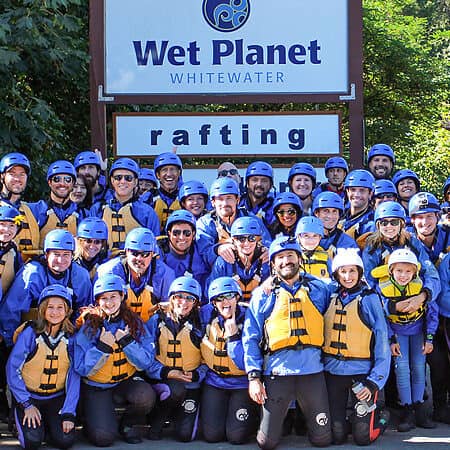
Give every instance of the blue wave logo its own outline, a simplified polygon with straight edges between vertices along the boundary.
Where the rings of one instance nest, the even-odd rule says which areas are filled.
[[[250,12],[250,0],[203,0],[203,14],[206,21],[213,29],[223,32],[232,32],[242,27],[248,19]]]

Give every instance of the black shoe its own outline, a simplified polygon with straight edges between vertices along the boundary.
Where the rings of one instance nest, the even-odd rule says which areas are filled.
[[[125,442],[129,444],[137,444],[142,443],[142,439],[138,430],[133,428],[134,427],[125,427],[121,432],[122,437]]]
[[[418,402],[414,404],[415,410],[416,426],[427,429],[432,429],[436,427],[436,424],[431,420],[430,415],[431,411],[428,405],[424,402]]]
[[[403,408],[399,423],[398,422],[397,430],[400,432],[407,432],[415,428],[414,417],[414,410],[412,406],[413,405],[408,404],[403,406]]]
[[[433,420],[437,422],[441,422],[443,423],[450,424],[450,408],[448,405],[444,405],[435,409],[433,415]]]
[[[154,429],[152,426],[148,431],[146,436],[147,438],[147,439],[155,441],[163,439],[162,438],[162,430]]]

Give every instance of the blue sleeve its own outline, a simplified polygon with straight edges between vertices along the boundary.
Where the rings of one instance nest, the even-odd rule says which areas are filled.
[[[386,383],[390,370],[391,356],[386,319],[382,308],[380,300],[377,294],[370,294],[362,298],[361,305],[362,313],[365,320],[373,332],[375,340],[373,352],[374,356],[373,365],[367,378],[378,386],[378,389],[382,389]]]
[[[158,313],[149,319],[144,325],[147,331],[150,340],[153,344],[155,346],[159,339],[158,327],[159,319]],[[146,373],[150,378],[154,379],[161,380],[161,372],[164,367],[165,366],[154,357],[150,365],[145,369]]]
[[[90,209],[89,214],[91,216],[99,218],[102,218],[103,212],[102,208],[103,204],[102,202],[97,202],[93,204]]]
[[[212,267],[217,257],[216,249],[216,245],[218,238],[216,227],[213,219],[209,215],[205,215],[199,219],[196,223],[197,227],[196,232],[196,239],[199,249],[200,253],[205,261],[209,267]]]
[[[310,291],[309,295],[312,301],[316,307],[322,315],[326,312],[330,302],[330,294],[326,284],[320,280],[315,278],[311,280],[310,278],[308,279],[309,283]]]
[[[72,263],[72,287],[76,295],[76,305],[72,305],[75,312],[82,306],[86,306],[93,303],[93,296],[92,285],[88,271],[82,267],[77,264]]]
[[[131,342],[123,347],[123,350],[129,362],[134,366],[140,371],[143,371],[150,367],[154,360],[155,351],[155,347],[154,343],[144,326],[144,334],[141,338],[141,341],[139,342],[133,339]]]
[[[210,283],[219,277],[226,276],[231,276],[233,271],[232,265],[228,263],[220,256],[218,256],[213,265],[210,275],[206,281],[206,287],[205,291],[208,292],[209,287]]]
[[[439,274],[441,281],[441,291],[440,295],[438,299],[439,312],[442,316],[446,317],[450,317],[450,252],[444,258],[441,263],[439,267]]]
[[[156,272],[153,278],[153,283],[154,293],[160,302],[167,302],[169,299],[168,292],[169,294],[169,288],[171,284],[175,279],[175,274],[173,270],[160,260],[157,260]]]
[[[439,310],[437,302],[432,299],[426,302],[426,334],[430,334],[434,335],[436,333],[439,323]]]
[[[38,202],[30,204],[28,204],[29,207],[37,221],[40,229],[47,221],[47,212],[49,208],[48,207],[47,203],[43,200],[39,200]]]
[[[27,389],[22,377],[22,368],[29,354],[34,351],[36,345],[35,341],[36,335],[32,327],[26,327],[20,334],[17,339],[16,343],[13,347],[6,365],[6,370],[7,382],[12,394],[18,403],[24,403],[32,397]]]
[[[237,336],[229,338],[227,342],[227,352],[230,357],[239,369],[245,370],[244,355],[244,348],[243,346],[241,332]]]
[[[371,247],[366,246],[363,251],[362,255],[362,259],[364,263],[364,274],[367,282],[372,289],[377,290],[378,284],[375,278],[371,276],[371,271],[375,268],[382,264],[381,256],[379,248],[373,251]]]
[[[264,333],[263,327],[265,320],[263,308],[270,300],[260,287],[253,292],[249,306],[246,312],[242,338],[242,342],[244,350],[244,363],[246,372],[248,373],[253,370],[261,371],[262,372],[264,368],[264,358],[260,346]]]
[[[73,335],[69,340],[69,345],[68,350],[71,362],[66,382],[66,394],[64,404],[59,414],[70,414],[76,416],[77,405],[78,403],[80,391],[80,377],[78,373],[74,370],[74,345],[75,343]]]
[[[133,202],[132,208],[133,214],[138,219],[142,226],[147,228],[151,230],[156,237],[160,235],[160,230],[161,230],[159,218],[152,207],[144,203],[137,201],[139,202]]]

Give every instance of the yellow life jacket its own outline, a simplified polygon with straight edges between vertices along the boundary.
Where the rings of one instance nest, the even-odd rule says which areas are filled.
[[[178,199],[174,199],[170,206],[159,196],[155,196],[153,204],[153,207],[159,219],[161,227],[161,233],[164,232],[168,217],[175,211],[182,209]]]
[[[155,358],[165,366],[174,369],[185,371],[194,371],[201,363],[201,354],[199,346],[192,342],[191,335],[192,325],[187,321],[175,337],[172,332],[162,319],[159,324],[159,328],[160,334],[158,342],[158,352]]]
[[[51,231],[55,229],[63,229],[70,232],[76,238],[77,230],[77,221],[79,216],[78,213],[74,212],[67,217],[66,217],[62,223],[51,207],[47,212],[47,220],[43,227],[40,230],[40,237],[39,248],[43,249],[44,245],[44,241],[47,234]]]
[[[125,380],[133,376],[137,369],[133,364],[129,362],[121,346],[116,341],[112,347],[113,351],[108,356],[105,362],[95,373],[88,376],[88,379],[95,382],[104,384],[111,383],[117,383]]]
[[[322,315],[317,309],[309,297],[309,289],[305,286],[301,286],[293,296],[286,290],[282,288],[277,288],[275,294],[276,298],[274,307],[270,315],[266,320],[264,325],[266,342],[269,352],[274,352],[285,349],[300,349],[304,347],[314,347],[321,348],[323,343],[323,338],[324,320]]]
[[[125,241],[126,236],[131,230],[142,226],[140,222],[133,216],[131,203],[128,203],[123,206],[116,212],[107,205],[103,206],[102,218],[108,227],[108,247],[111,251],[111,258],[116,257],[122,251]]]
[[[131,310],[140,316],[143,322],[147,322],[151,316],[155,313],[158,308],[158,303],[156,298],[153,293],[153,289],[150,285],[146,285],[142,292],[137,296],[133,290],[128,285],[128,293],[126,301],[127,304]]]
[[[373,334],[371,330],[364,322],[360,313],[360,306],[361,296],[359,295],[344,307],[338,295],[333,293],[330,304],[324,316],[325,325],[324,328],[324,341],[323,352],[327,355],[335,357],[339,359],[371,359],[371,345]]]
[[[245,375],[245,371],[238,368],[232,359],[228,356],[226,338],[224,338],[225,330],[221,328],[217,316],[211,323],[207,325],[205,334],[201,343],[201,352],[203,359],[209,368],[221,376],[240,376]],[[239,328],[243,328],[241,324]]]
[[[63,334],[55,345],[51,344],[46,334],[40,334],[36,339],[36,348],[32,355],[30,355],[24,364],[21,371],[21,375],[28,390],[42,395],[51,394],[64,390],[68,371],[70,366],[70,361],[68,353],[68,339]]]
[[[0,277],[1,287],[3,295],[6,293],[14,280],[16,275],[15,272],[15,264],[16,252],[15,248],[10,248],[7,252],[2,255],[0,259]]]
[[[245,303],[250,301],[253,290],[258,287],[261,283],[261,279],[262,265],[261,261],[259,259],[257,268],[252,278],[246,282],[236,273],[231,277],[236,280],[240,287],[242,291],[242,299]]]
[[[19,213],[26,218],[21,224],[21,228],[14,240],[15,240],[24,262],[25,263],[34,257],[42,254],[43,252],[42,247],[40,247],[40,232],[38,223],[31,210],[25,202],[21,202],[19,208]]]
[[[327,263],[329,259],[328,253],[319,247],[311,254],[313,255],[309,256],[304,252],[301,253],[301,262],[303,266],[305,272],[310,274],[320,279],[330,280],[330,276],[328,271],[328,267]]]

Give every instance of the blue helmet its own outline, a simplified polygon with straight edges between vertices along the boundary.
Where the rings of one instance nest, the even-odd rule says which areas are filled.
[[[108,229],[106,223],[102,219],[95,217],[87,217],[78,225],[77,232],[77,237],[87,239],[97,239],[108,240]]]
[[[297,163],[293,165],[289,171],[288,176],[288,182],[290,182],[291,178],[295,176],[296,175],[301,175],[301,174],[309,176],[312,180],[313,182],[313,186],[315,186],[317,176],[316,171],[312,165],[308,163]]]
[[[144,180],[152,182],[157,186],[158,185],[158,181],[155,175],[153,170],[148,168],[141,168],[139,172],[138,180]]]
[[[127,157],[123,157],[116,160],[112,165],[109,172],[109,175],[112,176],[114,171],[120,169],[128,170],[134,173],[136,179],[139,175],[140,169],[138,164],[132,159]]]
[[[195,296],[197,300],[201,300],[200,299],[202,295],[202,291],[201,287],[199,283],[196,279],[186,276],[182,276],[173,280],[169,288],[168,295],[170,296],[178,292],[185,292]]]
[[[398,188],[398,186],[399,182],[407,178],[410,178],[414,180],[416,187],[417,190],[420,191],[420,182],[419,178],[415,172],[409,169],[403,169],[396,172],[393,177],[392,180],[395,186]]]
[[[9,153],[2,157],[0,161],[0,173],[4,173],[14,166],[23,166],[29,176],[31,172],[31,167],[29,159],[21,153],[13,152],[14,153]]]
[[[322,238],[324,235],[324,228],[321,220],[314,216],[306,216],[301,218],[297,224],[296,229],[296,236],[302,233],[314,233],[320,235]]]
[[[443,195],[445,196],[447,192],[450,187],[450,175],[446,180],[443,186]]]
[[[261,225],[257,217],[249,216],[243,216],[236,219],[233,223],[231,227],[231,233],[230,231],[231,236],[241,236],[250,235],[261,236],[262,232]]]
[[[368,156],[368,163],[375,156],[386,156],[390,158],[393,164],[395,164],[395,156],[394,152],[390,146],[386,144],[375,144],[369,149]]]
[[[290,250],[297,252],[300,256],[301,250],[299,245],[296,240],[285,236],[280,236],[273,241],[270,245],[269,250],[269,258],[272,262],[273,257],[277,254],[283,251]]]
[[[75,251],[75,242],[74,238],[71,233],[65,230],[60,229],[56,229],[49,232],[46,236],[44,240],[44,252],[51,250],[60,250]]]
[[[154,170],[157,175],[159,169],[164,166],[171,165],[177,166],[181,171],[182,169],[182,163],[180,158],[174,153],[170,152],[166,152],[157,156],[154,161]]]
[[[272,184],[273,182],[273,170],[272,166],[268,163],[263,161],[257,161],[252,163],[248,166],[248,167],[246,171],[246,182],[250,177],[255,176],[265,176],[271,179]]]
[[[53,284],[45,287],[40,293],[38,301],[38,306],[46,299],[50,297],[59,297],[63,299],[71,310],[72,306],[72,296],[67,287],[59,284]]]
[[[97,279],[93,287],[93,295],[95,299],[100,295],[107,292],[112,292],[117,291],[122,294],[126,294],[126,287],[124,282],[122,278],[117,275],[113,274],[106,274]]]
[[[190,224],[195,231],[196,227],[196,220],[194,216],[190,211],[184,210],[180,209],[182,210],[177,210],[173,211],[171,215],[169,216],[167,220],[165,230],[166,228],[166,232],[170,229],[172,224],[179,222],[186,223]]]
[[[348,172],[348,167],[347,163],[343,157],[329,157],[325,163],[325,174],[326,174],[328,170],[334,168],[338,168],[343,169],[347,174]]]
[[[406,219],[406,214],[404,209],[400,203],[393,201],[387,201],[382,203],[377,207],[375,211],[374,218],[375,222],[387,218],[395,218],[402,219],[404,222]]]
[[[149,228],[139,227],[135,228],[128,233],[126,237],[124,246],[125,250],[133,250],[145,252],[157,252],[157,246],[155,237],[153,233]]]
[[[100,161],[98,156],[95,152],[87,150],[87,151],[80,152],[75,158],[74,161],[74,166],[77,171],[81,166],[86,165],[94,165],[98,167],[100,170],[101,166]]]
[[[205,185],[199,181],[194,180],[190,181],[187,181],[183,183],[179,190],[178,199],[181,203],[187,196],[192,195],[199,194],[204,196],[206,202],[208,199],[208,191]]]
[[[74,167],[72,163],[66,160],[59,160],[50,164],[50,165],[47,171],[47,181],[51,178],[56,175],[60,175],[65,174],[71,175],[74,180],[76,179],[76,172]]]
[[[375,186],[374,193],[375,197],[379,195],[386,194],[393,194],[396,196],[398,195],[397,190],[393,182],[389,180],[385,179],[377,179],[375,182]]]
[[[3,222],[12,222],[19,226],[18,220],[20,220],[20,212],[14,207],[10,205],[6,205],[4,206],[0,206],[0,221]]]
[[[438,213],[440,212],[440,205],[437,199],[433,194],[426,192],[419,192],[414,195],[409,201],[408,207],[410,218],[414,215],[431,212]]]
[[[367,188],[373,192],[375,184],[375,179],[373,175],[369,171],[362,169],[358,169],[350,172],[346,177],[344,183],[344,188],[357,187],[362,187]]]
[[[281,205],[286,204],[292,204],[297,210],[298,216],[299,214],[300,216],[303,211],[303,207],[302,203],[300,199],[296,194],[289,192],[281,192],[283,193],[278,193],[275,198],[273,205],[273,211],[277,211],[277,210]]]
[[[215,180],[211,185],[210,192],[210,196],[212,199],[217,196],[230,194],[238,196],[240,195],[238,183],[233,179],[229,177],[222,177]]]
[[[242,291],[237,281],[233,277],[223,276],[225,277],[220,277],[213,280],[208,289],[208,298],[210,302],[214,301],[218,296],[230,293],[235,293],[242,297]]]
[[[344,210],[344,201],[337,193],[328,191],[324,191],[319,194],[315,197],[313,201],[312,208],[313,214],[317,210],[321,208],[333,208],[338,209],[342,214]]]

